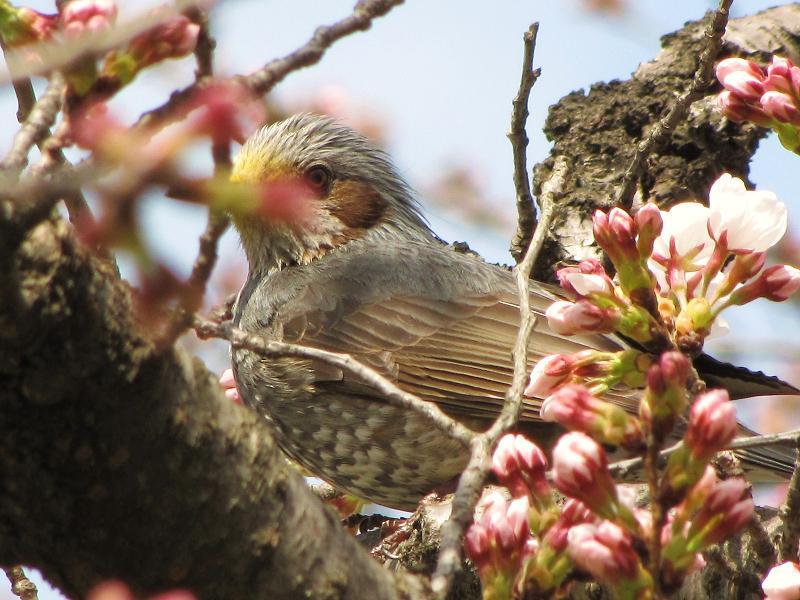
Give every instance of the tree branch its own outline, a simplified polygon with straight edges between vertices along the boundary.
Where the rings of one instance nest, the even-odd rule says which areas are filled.
[[[732,0],[721,0],[705,32],[706,44],[700,56],[697,69],[689,89],[677,98],[666,115],[655,123],[644,140],[637,145],[634,156],[623,177],[616,199],[616,204],[629,212],[633,202],[635,181],[644,167],[647,156],[664,144],[676,126],[681,123],[690,105],[701,97],[711,84],[715,59],[722,45],[722,39],[728,20]]]
[[[462,541],[465,529],[472,522],[474,509],[480,497],[490,466],[491,451],[499,438],[516,424],[522,404],[522,396],[528,374],[527,351],[529,337],[535,323],[535,316],[530,312],[529,287],[531,270],[544,241],[553,215],[553,207],[560,193],[567,171],[566,159],[558,159],[554,168],[551,179],[543,186],[540,198],[541,218],[524,258],[513,270],[517,283],[520,306],[520,324],[513,353],[514,365],[514,374],[511,386],[506,394],[504,406],[499,416],[487,431],[474,437],[470,446],[470,459],[459,480],[453,501],[451,516],[441,528],[441,543],[438,561],[431,583],[434,592],[443,598],[447,595],[462,565]]]
[[[319,27],[311,38],[303,45],[284,57],[272,60],[250,75],[237,78],[254,93],[261,95],[266,94],[292,72],[319,62],[327,50],[337,41],[355,32],[369,30],[373,20],[386,14],[393,8],[403,3],[403,0],[358,0],[351,15],[331,25]],[[168,101],[159,107],[146,112],[140,117],[135,127],[155,125],[168,119],[176,109],[201,88],[202,84],[194,83],[189,86],[172,93]]]
[[[228,340],[234,348],[246,349],[263,356],[290,356],[318,360],[337,367],[353,375],[363,382],[374,387],[393,404],[416,412],[429,419],[431,423],[441,431],[466,446],[470,444],[475,435],[471,430],[447,415],[434,403],[425,401],[403,390],[371,368],[357,361],[349,355],[327,351],[311,347],[268,340],[260,335],[248,333],[235,327],[229,322],[219,324],[195,316],[194,328],[200,338],[214,337]]]
[[[525,249],[529,247],[531,238],[536,227],[536,213],[528,175],[526,150],[529,142],[526,130],[526,125],[529,114],[528,106],[531,89],[540,75],[540,69],[533,70],[533,61],[539,24],[533,23],[523,37],[524,46],[522,71],[519,90],[512,104],[512,113],[510,129],[507,135],[512,145],[514,166],[514,181],[518,222],[517,229],[512,239],[510,251],[517,263],[524,257]]]
[[[21,566],[4,568],[5,573],[12,585],[11,591],[22,600],[38,600],[38,591],[34,583],[29,579]]]
[[[18,173],[25,167],[28,161],[28,155],[33,145],[41,142],[47,137],[61,107],[63,94],[65,87],[64,78],[58,73],[53,73],[47,88],[28,113],[21,127],[15,135],[11,147],[0,165],[0,170]]]
[[[706,22],[696,21],[663,38],[663,49],[654,60],[641,64],[629,80],[594,84],[588,92],[578,91],[567,95],[551,108],[545,124],[545,134],[554,142],[550,158],[534,168],[533,193],[547,180],[556,156],[576,157],[555,215],[552,230],[534,269],[534,278],[550,282],[554,277],[552,265],[597,256],[596,247],[587,242],[592,239],[591,216],[595,209],[611,206],[634,155],[637,142],[645,138],[647,130],[666,113],[675,101],[675,90],[687,90],[697,73],[697,58],[707,46]],[[648,156],[647,171],[638,178],[642,202],[651,201],[664,205],[690,200],[705,199],[712,182],[724,171],[746,178],[750,159],[766,130],[750,125],[733,123],[724,118],[716,103],[716,94],[720,88],[716,84],[705,90],[703,99],[695,101],[683,122],[676,126],[659,151]],[[800,60],[797,49],[800,44],[800,5],[794,3],[729,21],[721,56],[739,55],[762,62],[774,53]]]
[[[189,277],[184,286],[185,292],[180,308],[167,325],[158,345],[163,348],[170,347],[182,332],[191,326],[194,314],[201,308],[207,285],[218,257],[218,247],[219,241],[229,227],[230,221],[229,216],[209,205],[206,226],[199,240],[199,248]],[[213,76],[213,53],[216,43],[210,34],[208,17],[204,10],[193,8],[190,12],[190,17],[201,26],[195,53],[197,64],[196,79],[198,83]],[[216,178],[228,175],[231,166],[230,145],[228,141],[212,140],[212,156]]]
[[[223,398],[213,375],[179,349],[158,353],[133,321],[128,286],[105,264],[79,245],[62,220],[40,223],[12,255],[0,253],[0,280],[12,282],[23,293],[14,301],[0,294],[0,371],[5,379],[0,394],[4,419],[0,420],[0,564],[26,564],[39,567],[47,578],[69,595],[82,598],[93,585],[107,578],[125,579],[139,596],[174,587],[189,588],[200,598],[398,598],[425,595],[420,580],[401,574],[390,574],[372,560],[341,527],[337,516],[322,506],[300,476],[289,468],[263,419]]]

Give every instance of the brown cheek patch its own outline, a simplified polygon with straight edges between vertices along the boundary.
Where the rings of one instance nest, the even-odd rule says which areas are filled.
[[[350,229],[368,229],[381,220],[387,208],[386,203],[376,191],[369,185],[362,182],[350,180],[340,180],[334,182],[328,198],[331,204],[331,213],[340,219]]]

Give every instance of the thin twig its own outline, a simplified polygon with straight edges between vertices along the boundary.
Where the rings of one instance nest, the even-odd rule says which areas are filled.
[[[633,158],[624,175],[616,197],[616,204],[627,211],[631,209],[636,184],[648,156],[667,141],[673,130],[681,121],[692,103],[700,98],[711,84],[714,61],[722,45],[722,39],[728,20],[730,7],[733,0],[721,0],[705,33],[706,44],[699,58],[698,66],[689,89],[677,98],[667,114],[654,124],[647,137],[637,145]]]
[[[169,348],[180,334],[192,325],[194,313],[200,308],[210,276],[218,256],[218,241],[227,230],[229,225],[228,217],[210,207],[206,227],[199,240],[199,249],[190,276],[184,285],[185,291],[185,299],[179,312],[170,322],[158,342],[158,348]]]
[[[392,404],[412,410],[426,417],[436,427],[465,446],[469,445],[475,435],[473,431],[447,415],[434,403],[425,401],[403,390],[371,368],[359,362],[347,354],[337,353],[300,345],[273,341],[256,334],[251,334],[234,327],[229,321],[220,324],[195,316],[193,326],[199,337],[204,338],[213,337],[228,340],[233,348],[245,349],[263,356],[290,356],[321,361],[339,368],[376,389]]]
[[[731,450],[790,444],[800,442],[800,428],[781,433],[738,438],[729,444],[726,449]],[[639,457],[615,462],[608,466],[614,478],[623,478],[643,466],[643,459]],[[659,458],[660,462],[683,446],[682,441],[660,451]]]
[[[229,227],[229,218],[224,213],[209,205],[206,227],[199,240],[199,247],[190,276],[184,286],[185,292],[180,309],[167,325],[158,343],[159,348],[169,348],[182,332],[191,326],[194,315],[202,305],[208,283],[218,257],[218,247],[219,241]],[[213,74],[213,52],[217,42],[210,36],[208,16],[206,12],[199,8],[195,8],[190,11],[190,18],[201,26],[195,53],[197,68],[195,75],[197,82],[211,78]],[[215,176],[223,178],[231,169],[230,142],[214,140],[212,144],[212,156],[214,163]]]
[[[285,56],[271,61],[250,75],[238,78],[240,82],[250,89],[253,93],[261,95],[265,94],[292,72],[317,63],[332,44],[340,39],[358,31],[364,31],[369,29],[373,20],[386,14],[393,8],[403,3],[403,0],[360,0],[356,5],[351,15],[331,25],[319,27],[308,41],[302,46]],[[167,102],[157,108],[144,113],[136,123],[136,127],[147,126],[159,123],[169,118],[177,107],[182,105],[185,101],[203,87],[202,83],[196,82],[186,87],[173,92]]]
[[[538,22],[532,24],[523,37],[524,47],[522,71],[519,90],[512,103],[512,113],[510,129],[507,136],[512,145],[514,166],[514,181],[518,222],[517,229],[512,239],[510,252],[517,263],[521,260],[535,230],[537,218],[527,170],[527,148],[529,141],[526,130],[526,124],[529,113],[528,107],[530,92],[540,74],[540,69],[533,69],[533,61],[539,25]]]
[[[64,78],[58,73],[53,73],[45,91],[32,107],[22,125],[15,135],[10,149],[0,165],[0,170],[18,173],[27,165],[29,152],[32,146],[43,141],[48,135],[62,104],[62,97],[65,86]]]
[[[798,443],[794,470],[789,483],[786,499],[779,512],[782,524],[779,552],[781,562],[798,561],[798,542],[800,542],[800,443]]]
[[[522,395],[528,374],[527,352],[529,337],[535,323],[535,316],[530,312],[529,295],[529,285],[530,273],[548,232],[553,213],[553,205],[561,193],[567,170],[567,161],[562,157],[558,157],[549,180],[543,185],[540,198],[541,218],[523,260],[513,269],[517,283],[520,306],[520,325],[513,353],[514,373],[512,384],[505,396],[505,402],[500,415],[486,432],[475,437],[470,445],[471,455],[467,466],[460,477],[457,489],[453,500],[451,516],[441,529],[441,541],[438,561],[431,583],[433,591],[440,597],[446,597],[462,565],[461,542],[466,528],[472,520],[475,507],[479,499],[490,465],[490,454],[497,440],[516,424],[522,404]]]
[[[648,553],[648,566],[653,577],[655,598],[662,598],[661,571],[661,533],[666,520],[666,511],[659,498],[660,485],[659,457],[662,441],[650,433],[644,458],[644,462],[647,484],[651,502],[651,511],[653,522],[652,533],[647,537]]]
[[[194,78],[198,81],[213,75],[213,53],[216,46],[216,42],[210,33],[208,15],[206,11],[198,7],[194,7],[186,11],[186,16],[200,27],[199,33],[194,53],[197,64],[197,69]]]
[[[158,11],[144,13],[107,31],[98,31],[86,36],[81,36],[73,40],[66,40],[62,38],[26,45],[24,50],[17,51],[11,50],[6,54],[7,70],[0,69],[0,84],[6,83],[13,78],[26,77],[43,74],[65,67],[82,58],[102,56],[107,52],[124,44],[136,36],[171,19],[194,6],[205,3],[203,0],[176,0],[172,3],[164,6]]]
[[[31,81],[29,77],[20,76],[10,72],[12,79],[12,85],[14,89],[18,104],[18,109],[16,115],[18,123],[23,123],[28,117],[36,101],[34,90]],[[8,51],[6,44],[1,35],[0,37],[0,47],[5,55]]]
[[[12,586],[11,591],[22,600],[38,600],[37,589],[35,585],[27,576],[21,566],[15,566],[13,567],[3,568]]]

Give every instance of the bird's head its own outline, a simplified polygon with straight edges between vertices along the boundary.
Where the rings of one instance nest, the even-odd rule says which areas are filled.
[[[270,270],[294,264],[306,264],[355,241],[370,237],[378,239],[401,236],[419,238],[431,235],[406,184],[396,171],[387,155],[375,147],[361,134],[326,117],[302,114],[263,128],[249,138],[234,161],[232,179],[238,182],[259,185],[267,203],[300,203],[299,210],[286,211],[284,218],[260,214],[234,215],[234,222],[239,232],[252,271]]]

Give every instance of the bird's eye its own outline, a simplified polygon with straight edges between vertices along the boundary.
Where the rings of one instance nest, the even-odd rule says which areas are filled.
[[[333,177],[331,172],[325,165],[315,165],[306,170],[306,179],[311,186],[322,194],[327,194],[330,189],[330,187]]]

